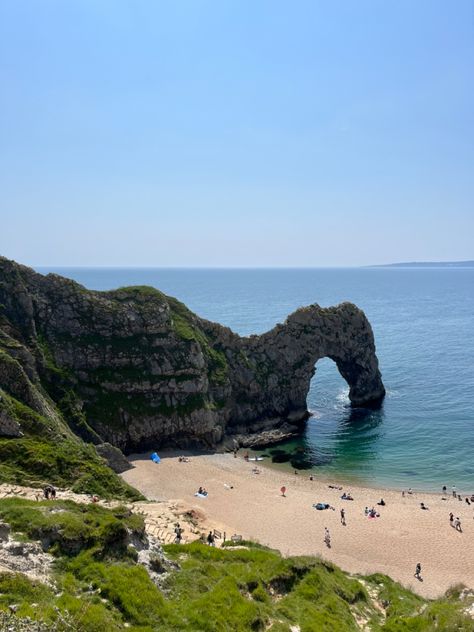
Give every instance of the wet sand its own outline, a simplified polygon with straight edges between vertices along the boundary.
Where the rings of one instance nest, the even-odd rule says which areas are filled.
[[[161,453],[161,464],[152,463],[148,454],[130,456],[134,468],[122,474],[123,478],[151,500],[177,501],[182,506],[204,512],[207,522],[226,532],[228,538],[235,533],[279,550],[284,555],[318,555],[335,563],[348,572],[368,574],[376,572],[384,573],[425,597],[439,597],[453,584],[462,583],[474,589],[474,506],[453,498],[449,489],[445,501],[441,495],[423,492],[402,496],[400,491],[366,488],[349,483],[339,490],[329,488],[326,480],[310,480],[307,473],[294,474],[264,467],[261,463],[245,462],[242,451],[237,459],[232,454],[190,455],[190,462],[180,463],[175,453]],[[460,517],[463,533],[457,531],[449,524],[449,514]],[[363,513],[366,506],[376,508],[381,516],[370,520]],[[318,502],[328,503],[336,509],[318,511],[311,506]],[[208,497],[203,499],[193,496],[200,485],[207,489]],[[413,577],[417,562],[421,562],[423,582]],[[330,529],[331,549],[324,544],[324,527]],[[340,500],[343,491],[351,491],[354,501]],[[345,510],[346,526],[341,525],[340,508]],[[383,497],[387,505],[382,507],[375,504]],[[280,488],[284,485],[287,489],[285,498],[281,495]],[[429,509],[424,511],[419,506],[422,501]],[[256,474],[251,471],[257,465],[260,473]]]

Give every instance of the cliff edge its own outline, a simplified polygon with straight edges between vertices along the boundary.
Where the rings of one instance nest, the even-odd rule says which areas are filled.
[[[261,444],[298,433],[308,416],[306,399],[316,362],[323,357],[331,358],[350,387],[349,396],[353,406],[379,406],[385,393],[378,366],[372,329],[364,313],[353,304],[344,303],[335,307],[322,308],[315,304],[299,309],[271,330],[259,336],[241,337],[227,328],[200,318],[178,301],[151,287],[127,287],[105,292],[91,291],[72,281],[53,274],[44,275],[0,257],[0,397],[5,401],[12,398],[60,426],[66,424],[66,430],[96,445],[107,442],[126,452],[139,451],[164,445],[208,447]],[[3,425],[8,436],[22,435],[22,425],[0,401],[0,436]]]

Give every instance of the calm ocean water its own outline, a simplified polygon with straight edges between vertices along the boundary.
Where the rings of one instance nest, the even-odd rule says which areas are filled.
[[[53,271],[76,280],[91,289],[104,290],[126,285],[148,284],[180,299],[201,316],[225,324],[241,335],[260,333],[283,321],[287,315],[299,306],[316,303],[326,307],[349,299],[363,309],[373,326],[382,375],[388,393],[381,411],[350,410],[348,388],[330,359],[318,362],[308,398],[308,405],[313,414],[304,437],[279,447],[292,460],[301,458],[317,472],[370,484],[436,490],[443,484],[474,493],[474,269],[369,268],[365,269],[261,269],[255,270],[38,268],[42,272]]]

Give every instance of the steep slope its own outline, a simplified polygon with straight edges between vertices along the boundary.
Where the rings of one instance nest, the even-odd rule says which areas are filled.
[[[106,441],[126,451],[139,450],[160,445],[200,445],[215,447],[220,444],[266,442],[299,432],[307,417],[306,398],[316,362],[322,357],[331,357],[350,386],[350,399],[355,406],[379,405],[385,393],[378,367],[372,330],[363,312],[349,302],[328,309],[313,305],[295,311],[283,324],[260,336],[240,337],[227,328],[199,318],[178,301],[150,287],[121,288],[110,292],[90,291],[70,280],[51,274],[44,276],[8,260],[0,258],[0,388],[8,395],[64,429],[64,419],[72,432],[95,444]]]

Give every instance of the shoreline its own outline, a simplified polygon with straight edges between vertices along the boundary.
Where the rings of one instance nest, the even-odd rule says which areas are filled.
[[[378,485],[375,481],[372,482],[346,476],[339,472],[335,472],[332,476],[326,471],[316,469],[296,470],[301,478],[309,478],[311,475],[315,479],[322,482],[333,483],[347,487],[355,487],[370,490],[378,491],[397,492],[401,494],[402,490],[406,491],[411,488],[417,493],[438,496],[442,495],[442,488],[437,491],[432,489],[418,488],[407,485],[403,486],[399,485],[382,484]],[[269,457],[263,459],[263,461],[258,461],[259,465],[266,468],[280,473],[284,475],[294,476],[295,468],[290,466],[286,468],[286,463],[273,463]],[[474,485],[472,491],[467,492],[456,488],[458,493],[464,496],[470,496],[474,491]],[[447,486],[447,495],[451,495],[451,488]]]
[[[160,452],[161,462],[155,465],[150,459],[150,453],[129,456],[134,468],[122,474],[123,478],[142,492],[149,500],[179,502],[180,506],[199,511],[208,525],[227,533],[227,539],[234,533],[279,550],[284,555],[316,555],[335,563],[349,573],[369,574],[381,572],[425,597],[432,598],[442,596],[450,586],[459,583],[474,588],[474,548],[474,506],[448,495],[442,500],[441,493],[416,491],[403,497],[399,491],[364,486],[332,480],[292,473],[269,467],[261,467],[264,462],[247,462],[242,457],[234,458],[232,453],[208,454],[192,454],[175,451]],[[450,511],[461,518],[463,532],[459,533],[449,524]],[[373,506],[381,516],[370,520],[364,513],[364,508]],[[329,503],[335,510],[318,511],[312,507],[317,502]],[[412,576],[417,562],[422,564],[423,583]],[[203,499],[193,495],[201,485],[209,491],[208,497]],[[326,547],[323,540],[326,525],[331,533],[331,549]],[[345,501],[340,498],[343,491],[351,491],[354,501]],[[340,511],[343,507],[346,513],[346,527],[341,524]],[[189,455],[189,463],[179,462],[178,455]],[[381,507],[376,504],[383,497],[387,505]],[[285,484],[286,496],[282,496],[280,489]],[[428,510],[421,510],[420,502],[424,502]],[[260,474],[251,472],[256,465]],[[334,485],[340,489],[329,488],[330,483]]]

